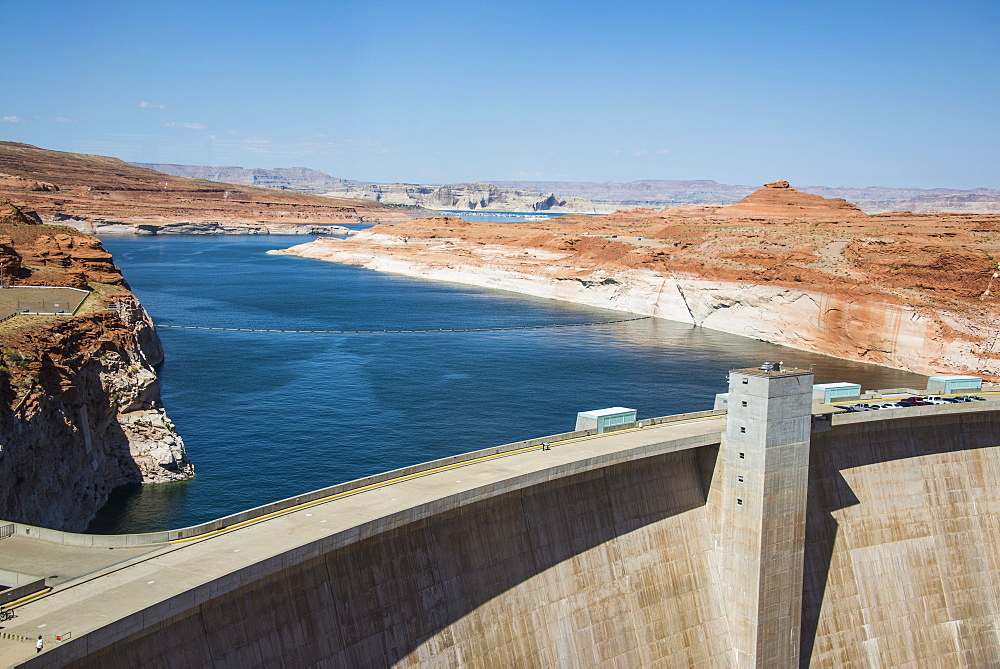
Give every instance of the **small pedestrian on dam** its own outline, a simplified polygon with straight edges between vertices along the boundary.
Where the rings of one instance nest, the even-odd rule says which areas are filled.
[[[41,635],[39,635],[35,645],[36,650],[36,654],[42,651],[44,645],[43,638]]]

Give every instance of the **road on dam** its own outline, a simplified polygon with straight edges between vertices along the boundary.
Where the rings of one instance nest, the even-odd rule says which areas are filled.
[[[58,575],[52,591],[16,608],[18,617],[0,629],[0,665],[8,666],[33,657],[33,640],[41,633],[51,648],[131,617],[127,624],[134,629],[114,629],[115,638],[138,630],[158,620],[135,620],[134,614],[232,574],[280,556],[287,556],[290,563],[303,559],[302,551],[327,550],[401,526],[427,516],[546,480],[622,462],[719,443],[727,417],[703,411],[690,418],[605,434],[551,442],[549,449],[538,445],[436,468],[367,487],[333,499],[308,503],[247,523],[168,544],[118,548],[57,545],[15,535],[0,542],[0,562],[9,570]],[[176,600],[177,611],[159,611],[156,617],[167,617],[193,605],[183,597]],[[101,632],[89,636],[99,643]],[[316,547],[332,537],[336,542]]]

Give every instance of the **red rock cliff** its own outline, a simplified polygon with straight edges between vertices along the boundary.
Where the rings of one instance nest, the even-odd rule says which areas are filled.
[[[4,264],[6,281],[15,285],[58,285],[89,289],[91,293],[74,316],[17,315],[0,323],[0,518],[71,531],[81,531],[106,500],[111,489],[119,485],[187,479],[194,473],[181,440],[162,407],[154,365],[162,360],[162,350],[148,315],[127,289],[127,284],[98,241],[74,230],[34,224],[8,208],[0,229],[0,261]]]

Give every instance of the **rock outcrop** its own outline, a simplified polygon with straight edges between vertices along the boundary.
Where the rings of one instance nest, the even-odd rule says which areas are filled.
[[[0,225],[28,225],[41,224],[42,222],[36,213],[23,211],[7,199],[0,199]]]
[[[54,192],[59,191],[59,187],[51,183],[29,179],[14,175],[0,173],[0,188],[9,188],[13,190],[22,190],[40,192]]]
[[[800,191],[794,188],[785,180],[772,181],[725,209],[728,215],[758,215],[782,217],[807,215],[811,216],[832,214],[847,215],[865,215],[858,207],[841,198],[830,199]]]
[[[484,210],[501,211],[563,213],[593,213],[614,211],[614,207],[600,207],[589,201],[574,197],[558,198],[554,195],[531,190],[503,188],[487,183],[468,183],[451,185],[377,184],[368,184],[345,186],[328,191],[327,195],[344,198],[370,200],[383,204],[438,210],[480,211]]]
[[[150,317],[130,293],[126,282],[98,241],[71,229],[39,225],[0,225],[0,253],[6,270],[5,279],[17,285],[56,285],[90,289],[92,293],[73,317],[16,316],[0,324],[0,518],[64,530],[81,531],[105,502],[112,488],[125,484],[183,480],[194,474],[182,441],[162,407],[155,367],[164,356]]]

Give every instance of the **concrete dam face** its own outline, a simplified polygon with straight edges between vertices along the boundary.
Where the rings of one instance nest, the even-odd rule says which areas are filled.
[[[759,379],[750,375],[748,403],[765,402],[763,428],[736,410],[731,386],[729,416],[715,440],[631,449],[627,457],[586,459],[587,466],[557,465],[526,483],[467,497],[439,511],[427,504],[420,518],[325,548],[285,552],[266,572],[243,571],[160,603],[116,626],[99,629],[25,662],[23,666],[123,667],[146,666],[463,666],[490,667],[617,666],[791,667],[1000,666],[1000,495],[1000,406],[921,407],[898,415],[848,414],[810,424],[795,407],[810,376]]]

